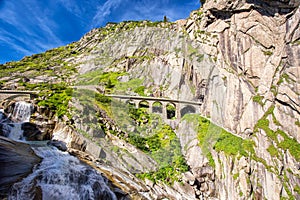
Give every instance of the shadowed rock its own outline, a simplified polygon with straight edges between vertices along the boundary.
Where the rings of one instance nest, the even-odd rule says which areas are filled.
[[[26,137],[26,140],[32,141],[37,140],[41,140],[42,138],[42,133],[37,125],[29,122],[24,122],[26,123],[22,123],[22,128],[24,137]]]
[[[3,196],[7,194],[9,189],[11,185],[20,180],[24,177],[31,173],[33,166],[38,164],[42,159],[35,155],[34,151],[32,150],[28,144],[17,142],[4,137],[0,136],[0,196]]]
[[[68,148],[67,147],[65,142],[56,140],[52,140],[50,141],[46,144],[54,146],[60,150],[63,151],[67,151]]]

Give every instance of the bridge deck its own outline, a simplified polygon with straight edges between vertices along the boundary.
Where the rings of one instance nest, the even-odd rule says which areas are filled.
[[[0,93],[9,94],[38,94],[38,91],[34,91],[22,90],[0,90]]]
[[[105,94],[105,96],[122,99],[143,100],[157,101],[168,102],[179,103],[195,105],[199,105],[201,106],[203,102],[201,101],[198,102],[194,101],[182,100],[178,100],[163,98],[152,97],[134,96],[127,95],[109,94]],[[98,92],[100,91],[98,87],[99,86],[93,85],[84,85],[82,86],[72,86],[72,88],[81,89],[85,89],[94,91]]]
[[[178,103],[182,103],[196,105],[202,105],[202,102],[189,101],[185,100],[177,100],[164,98],[150,97],[134,96],[122,95],[118,95],[112,94],[110,95],[106,95],[106,96],[115,98],[124,99],[128,99],[143,100],[158,101],[169,102]]]

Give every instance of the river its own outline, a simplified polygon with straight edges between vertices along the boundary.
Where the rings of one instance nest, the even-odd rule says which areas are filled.
[[[66,152],[62,152],[55,147],[47,144],[47,141],[26,141],[25,137],[23,136],[22,123],[29,122],[32,109],[32,105],[25,102],[17,102],[12,113],[8,116],[13,120],[8,119],[1,111],[0,114],[0,123],[2,127],[3,135],[15,141],[30,144],[35,153],[42,159],[41,163],[35,166],[31,174],[24,178],[19,182],[13,184],[9,191],[7,199],[12,200],[26,200],[31,199],[56,200],[76,200],[99,199],[111,200],[118,199],[110,187],[109,181],[93,168],[83,163],[75,157]]]

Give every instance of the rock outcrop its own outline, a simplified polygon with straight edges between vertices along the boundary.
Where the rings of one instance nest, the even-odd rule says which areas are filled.
[[[32,172],[33,167],[41,161],[41,158],[38,157],[31,148],[30,145],[14,141],[10,139],[0,136],[0,164],[1,162],[0,169],[0,195],[3,196],[7,195],[8,192],[11,185],[25,177]]]

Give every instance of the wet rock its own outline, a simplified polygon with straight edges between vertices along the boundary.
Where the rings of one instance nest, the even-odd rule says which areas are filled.
[[[66,143],[62,141],[56,140],[50,140],[47,144],[47,145],[51,145],[56,147],[60,150],[63,151],[67,151],[68,148],[67,147]]]
[[[26,140],[30,141],[39,140],[43,139],[40,137],[42,137],[41,135],[42,133],[37,125],[29,122],[24,122],[26,123],[22,123],[21,128],[23,131],[23,135],[26,139]]]
[[[11,129],[13,126],[13,124],[0,123],[0,136],[8,137]]]
[[[24,177],[31,173],[33,167],[41,161],[41,159],[34,152],[28,144],[17,142],[4,137],[0,136],[0,191],[0,195],[6,195],[10,186]]]

